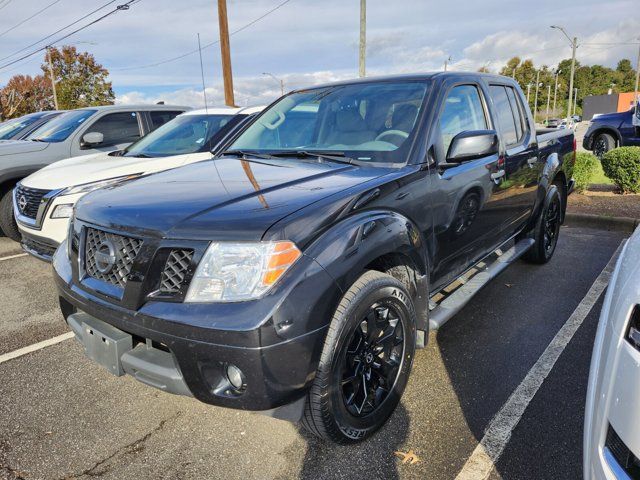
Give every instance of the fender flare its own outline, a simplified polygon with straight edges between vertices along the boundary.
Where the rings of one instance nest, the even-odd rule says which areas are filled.
[[[399,255],[406,259],[414,273],[415,292],[411,292],[416,311],[417,329],[428,332],[428,273],[427,244],[421,232],[414,222],[397,212],[385,210],[367,210],[347,217],[314,240],[305,251],[305,255],[311,256],[331,276],[342,291],[346,292],[361,274],[375,261],[388,255]]]

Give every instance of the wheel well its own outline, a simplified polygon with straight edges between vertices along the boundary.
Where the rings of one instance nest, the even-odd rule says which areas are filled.
[[[567,188],[567,180],[564,172],[560,171],[555,176],[552,182],[552,184],[556,185],[559,189],[562,203],[562,222],[564,222],[565,213],[566,213],[568,195]]]
[[[364,267],[368,270],[374,270],[388,274],[400,281],[407,289],[412,296],[416,296],[418,271],[415,266],[413,261],[406,255],[399,253],[389,253],[377,258]]]

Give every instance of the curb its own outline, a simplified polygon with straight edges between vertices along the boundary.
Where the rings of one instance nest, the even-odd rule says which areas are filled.
[[[567,212],[565,216],[565,224],[575,226],[587,227],[597,229],[622,231],[630,233],[633,233],[640,223],[640,219],[625,217],[614,217],[601,215],[589,214],[571,213]]]

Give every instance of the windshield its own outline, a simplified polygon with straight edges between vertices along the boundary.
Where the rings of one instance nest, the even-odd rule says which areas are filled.
[[[96,112],[96,110],[86,110],[82,109],[69,112],[62,114],[38,128],[27,137],[27,140],[47,142],[61,142],[65,140],[88,118]]]
[[[252,151],[273,154],[284,151],[301,151],[311,153],[315,151],[342,153],[359,161],[393,163],[404,162],[412,142],[417,118],[428,88],[427,82],[392,82],[368,83],[326,87],[299,91],[284,97],[262,115],[248,128],[226,150]]]
[[[14,119],[8,120],[4,122],[0,123],[0,140],[10,139],[49,113],[50,112],[37,112],[39,113],[30,114]]]
[[[229,114],[209,114],[198,115],[189,114],[179,116],[168,122],[130,146],[125,151],[124,156],[159,157],[210,151],[212,139],[228,125],[235,115]]]

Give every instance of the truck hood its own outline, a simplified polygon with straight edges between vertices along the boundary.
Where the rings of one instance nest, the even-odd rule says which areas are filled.
[[[614,124],[619,124],[623,122],[628,112],[614,112],[610,113],[602,114],[592,119],[593,122],[604,122]]]
[[[234,158],[223,158],[192,164],[114,187],[95,191],[82,198],[77,204],[76,217],[81,220],[119,231],[161,237],[200,240],[258,240],[272,224],[299,209],[330,195],[391,172],[390,168],[362,167],[337,163],[292,159],[270,160],[245,160]]]
[[[26,187],[48,190],[55,190],[138,173],[151,173],[177,167],[192,162],[211,158],[211,154],[207,152],[164,157],[152,158],[123,157],[111,156],[107,153],[100,153],[71,158],[54,163],[43,168],[28,177],[21,182]]]
[[[30,153],[42,151],[49,147],[50,144],[45,142],[40,142],[21,140],[14,140],[10,141],[0,142],[0,156]]]

